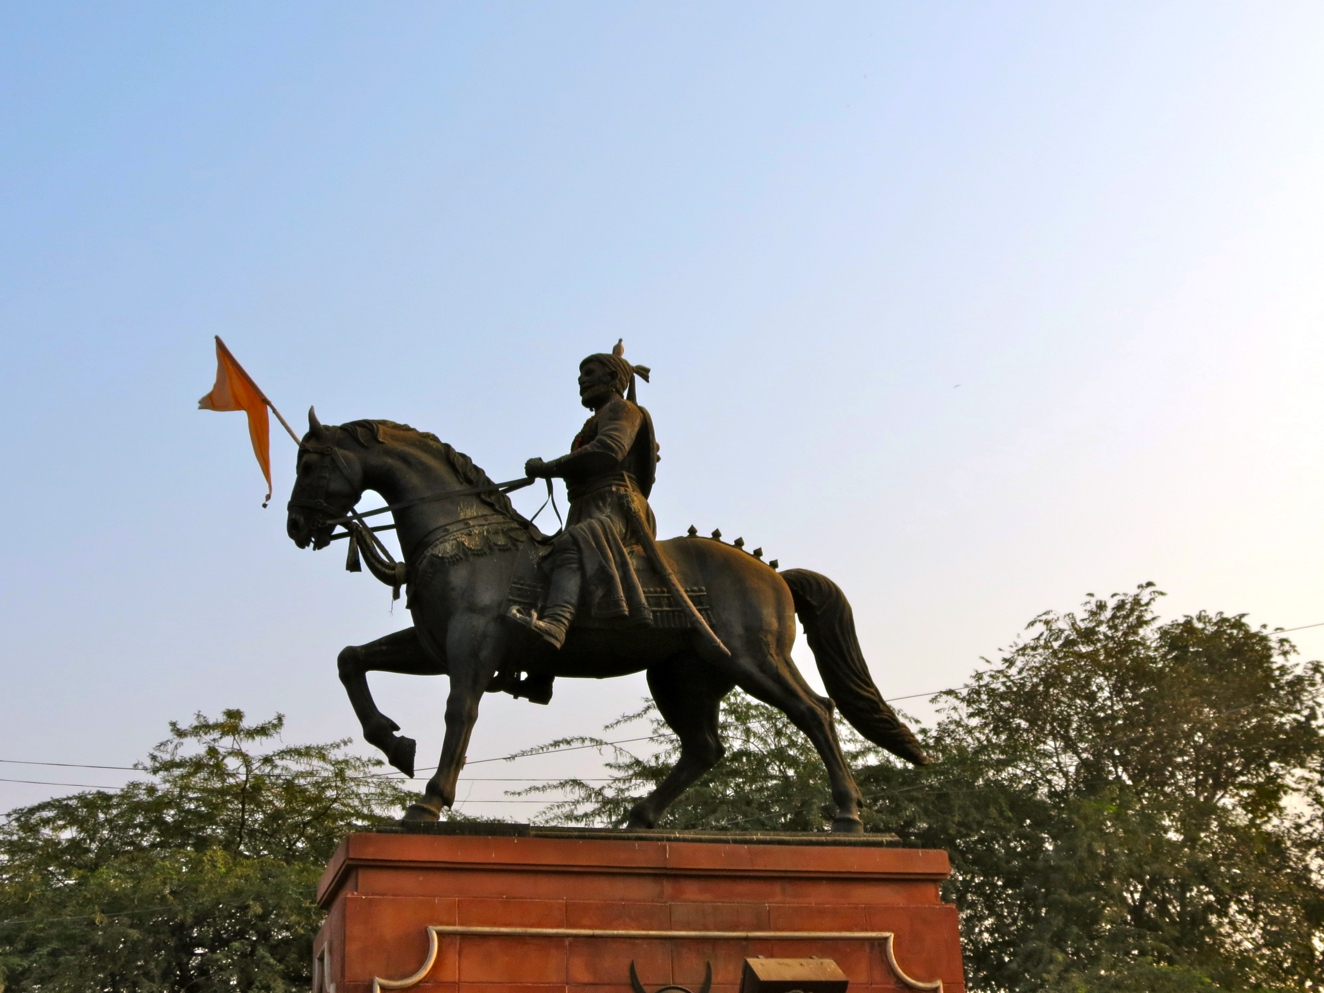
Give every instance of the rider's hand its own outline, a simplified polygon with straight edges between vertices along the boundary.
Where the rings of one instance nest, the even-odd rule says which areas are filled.
[[[525,469],[526,476],[534,478],[540,478],[548,476],[547,462],[537,457],[526,460]]]

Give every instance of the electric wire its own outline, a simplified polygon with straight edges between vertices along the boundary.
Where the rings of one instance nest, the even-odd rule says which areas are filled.
[[[964,684],[959,686],[936,691],[898,696],[887,698],[893,701],[897,701],[920,698],[928,698],[946,693],[969,689],[972,684]],[[1278,629],[1267,633],[1274,635],[1320,627],[1324,627],[1324,621],[1292,628]]]
[[[535,757],[572,751],[600,748],[643,741],[665,739],[669,734],[654,735],[546,749],[527,750],[506,755],[466,761],[465,766]],[[123,766],[26,760],[0,759],[0,764],[13,764],[68,768],[142,772],[150,774],[147,770],[134,766]],[[1,782],[64,786],[117,790],[123,787],[0,778]],[[890,697],[891,702],[921,698],[930,698],[945,693],[969,689],[972,683],[940,690]],[[494,781],[512,781],[531,782],[542,781],[532,777],[466,778],[467,782]],[[1324,621],[1285,629],[1276,629],[1269,634],[1282,634],[1324,626]],[[394,772],[373,774],[379,776],[406,779],[410,778]],[[412,779],[424,779],[429,777],[416,776]],[[547,779],[553,782],[561,780]]]
[[[110,791],[118,791],[124,788],[119,786],[109,786],[94,784],[70,783],[8,778],[0,778],[0,782],[40,785],[76,787]]]
[[[0,759],[0,763],[7,764],[35,765],[40,766],[76,768],[133,771],[146,771],[134,766],[118,766],[42,761]]]

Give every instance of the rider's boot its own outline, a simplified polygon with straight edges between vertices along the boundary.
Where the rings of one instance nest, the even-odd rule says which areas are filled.
[[[536,632],[557,649],[562,648],[580,596],[581,575],[577,557],[566,556],[553,573],[546,605],[540,614],[537,610],[528,610],[512,605],[508,612],[510,618]],[[550,700],[550,685],[546,694]]]

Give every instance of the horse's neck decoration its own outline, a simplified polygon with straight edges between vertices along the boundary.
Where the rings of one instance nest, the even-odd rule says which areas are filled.
[[[429,433],[387,420],[367,420],[329,427],[321,425],[310,410],[310,429],[302,441],[295,490],[290,502],[289,534],[302,547],[323,548],[331,539],[334,525],[344,520],[364,491],[372,489],[393,505],[408,505],[394,512],[394,526],[407,560],[434,532],[449,525],[481,517],[496,517],[522,529],[531,527],[485,474],[466,456]],[[451,499],[445,494],[462,490],[466,492]]]
[[[468,458],[433,436],[389,421],[357,421],[336,427],[320,425],[310,411],[310,428],[302,443],[287,525],[289,536],[301,547],[326,548],[337,524],[348,521],[364,490],[372,489],[389,501],[405,562],[413,627],[339,653],[339,672],[366,736],[401,771],[413,776],[416,744],[374,705],[365,676],[371,671],[450,676],[445,737],[438,766],[422,797],[405,812],[405,820],[435,821],[455,800],[456,784],[484,691],[518,691],[518,673],[548,680],[555,676],[600,678],[645,671],[659,712],[680,738],[681,759],[661,785],[633,807],[626,827],[651,828],[668,805],[720,759],[724,750],[718,735],[719,701],[736,686],[782,711],[810,738],[826,765],[837,810],[833,830],[860,831],[860,793],[842,754],[833,725],[833,704],[865,738],[918,765],[928,762],[914,736],[879,696],[860,650],[849,604],[839,588],[824,576],[805,570],[778,571],[742,549],[705,537],[672,538],[653,545],[656,558],[638,566],[646,604],[683,622],[638,628],[577,619],[559,651],[532,629],[511,620],[510,607],[531,594],[519,567],[537,560],[544,538]],[[813,694],[790,658],[799,614],[830,699]],[[683,591],[702,589],[705,596],[699,611]],[[696,632],[696,619],[710,629],[711,640]]]

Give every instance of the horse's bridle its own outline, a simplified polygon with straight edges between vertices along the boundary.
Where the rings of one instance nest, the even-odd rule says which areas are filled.
[[[387,505],[361,513],[351,509],[346,517],[325,518],[320,521],[320,525],[345,526],[352,522],[363,523],[364,518],[370,517],[442,499],[493,492],[509,493],[528,486],[537,480],[533,477],[524,477],[500,483],[492,483],[452,490],[447,490]],[[324,463],[324,469],[320,475],[321,495],[315,499],[289,499],[286,509],[309,508],[327,514],[337,513],[325,502],[325,493],[330,481],[330,463]],[[333,445],[316,447],[301,441],[300,450],[324,456],[329,455],[333,456],[345,479],[353,485],[354,481],[349,468],[338,448]],[[551,482],[548,478],[549,490]]]
[[[331,520],[330,516],[337,512],[327,503],[325,497],[330,481],[331,462],[324,459],[317,481],[320,485],[319,494],[316,499],[292,498],[287,502],[287,511],[298,509],[310,509],[318,511],[322,516],[318,521],[316,526],[344,524],[354,519],[353,516]],[[316,454],[324,457],[329,455],[334,457],[335,461],[346,481],[353,485],[354,481],[348,466],[338,449],[333,445],[318,447],[300,441],[299,446],[301,451]],[[350,515],[355,514],[351,508]]]
[[[346,569],[359,572],[358,551],[360,545],[369,558],[377,558],[381,570],[374,570],[374,574],[387,573],[392,577],[384,581],[393,586],[393,599],[398,599],[400,589],[406,579],[407,564],[397,561],[375,532],[395,527],[390,525],[374,529],[366,523],[365,518],[442,499],[493,492],[508,493],[532,484],[536,479],[528,477],[497,484],[491,483],[454,490],[448,490],[391,504],[365,512],[358,512],[352,506],[345,517],[331,517],[336,511],[325,500],[330,481],[331,462],[326,456],[332,456],[343,477],[353,486],[354,478],[339,449],[333,444],[316,446],[300,441],[299,449],[324,457],[318,475],[319,495],[315,498],[291,498],[287,504],[287,511],[306,509],[316,511],[318,516],[309,529],[326,526],[346,528],[343,533],[331,535],[328,541],[344,537],[351,540]],[[552,481],[547,478],[548,500],[552,501]]]

